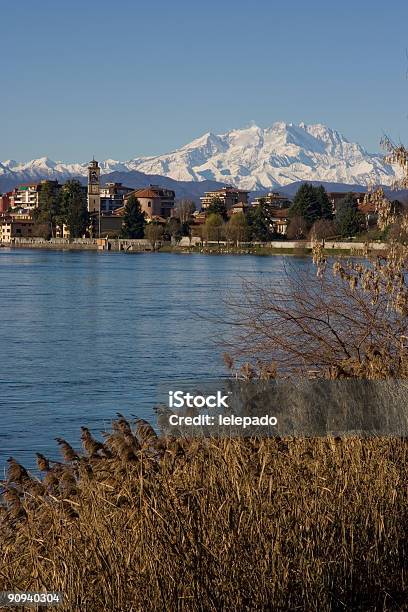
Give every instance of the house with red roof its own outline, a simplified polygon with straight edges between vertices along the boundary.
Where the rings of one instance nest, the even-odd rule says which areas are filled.
[[[141,206],[141,210],[145,213],[147,221],[156,219],[160,217],[164,220],[168,219],[172,214],[175,202],[175,192],[172,190],[163,188],[156,185],[149,185],[148,187],[136,190],[129,193],[124,197],[124,205],[125,207],[128,199],[131,195],[137,198]],[[120,215],[120,210],[115,212]]]

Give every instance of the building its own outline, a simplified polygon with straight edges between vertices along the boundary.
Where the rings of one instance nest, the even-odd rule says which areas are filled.
[[[101,210],[100,176],[100,168],[98,163],[94,158],[88,165],[88,185],[87,194],[88,212],[91,214],[95,213],[100,214]]]
[[[0,214],[8,211],[12,205],[14,201],[13,194],[13,192],[8,192],[0,196]]]
[[[133,188],[123,186],[122,183],[113,182],[109,182],[100,187],[100,197],[101,213],[109,213],[123,206],[125,196],[132,192]]]
[[[11,207],[23,209],[31,211],[39,206],[41,189],[47,184],[51,186],[57,192],[61,187],[57,180],[46,180],[46,179],[36,183],[21,185],[15,188],[10,197],[12,200]]]
[[[372,202],[363,202],[358,203],[358,209],[364,216],[366,227],[368,229],[376,225],[378,220],[378,214],[376,209],[376,205]]]
[[[248,210],[251,206],[242,202],[238,202],[238,203],[232,205],[227,211],[229,216],[238,213],[246,214]]]
[[[100,237],[108,237],[112,238],[120,236],[122,230],[123,220],[122,216],[116,214],[116,212],[111,213],[107,213],[101,214],[100,223]]]
[[[292,202],[287,196],[282,195],[278,192],[269,192],[262,196],[256,197],[252,203],[253,207],[261,203],[264,203],[272,207],[277,209],[288,208],[291,206]]]
[[[24,220],[22,221],[27,221],[32,220],[33,215],[31,210],[22,208],[20,207],[16,207],[9,209],[5,216],[11,218],[11,220],[15,221]]]
[[[125,207],[128,199],[131,195],[137,198],[140,203],[142,212],[144,212],[148,220],[152,220],[156,217],[161,217],[165,219],[169,218],[172,214],[175,202],[175,191],[155,185],[149,185],[148,187],[130,192],[124,197],[124,205]]]
[[[13,238],[30,237],[38,236],[40,231],[46,229],[44,226],[39,226],[31,219],[20,219],[16,220],[11,217],[5,217],[0,222],[0,242],[5,243],[11,243]]]
[[[240,190],[229,186],[227,186],[215,191],[204,192],[206,193],[200,198],[201,202],[201,206],[203,210],[208,209],[215,198],[222,201],[228,211],[238,204],[248,205],[248,191]]]
[[[271,228],[273,232],[282,235],[286,235],[287,231],[287,228],[289,224],[289,208],[277,208],[270,211],[269,219],[272,226]]]
[[[352,193],[352,194],[356,200],[358,206],[363,205],[364,203],[364,199],[366,194],[365,192],[328,192],[327,194],[330,201],[333,209],[333,213],[337,212],[336,211],[337,205],[340,201],[344,199],[347,193]]]

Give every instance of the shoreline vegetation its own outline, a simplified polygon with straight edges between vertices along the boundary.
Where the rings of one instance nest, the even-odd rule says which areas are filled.
[[[10,458],[0,508],[0,590],[61,591],[65,595],[63,610],[151,611],[252,610],[290,610],[327,611],[337,609],[368,610],[403,610],[407,602],[407,549],[406,526],[408,518],[407,457],[408,446],[405,439],[314,438],[176,439],[159,437],[144,420],[128,421],[120,414],[109,432],[103,432],[103,443],[82,427],[83,453],[61,438],[57,439],[63,459],[55,462],[37,453],[37,462],[41,477],[35,477]]]
[[[144,252],[186,254],[265,255],[285,255],[312,256],[314,242],[310,241],[282,241],[267,243],[244,243],[235,245],[224,242],[217,243],[213,242],[188,245],[182,246],[165,242],[155,245],[145,239],[49,239],[51,240],[29,238],[30,239],[16,239],[11,243],[2,243],[0,247],[14,249],[92,251],[138,253]],[[325,254],[330,256],[341,255],[353,255],[360,256],[372,254],[383,255],[387,250],[389,245],[383,242],[319,241]]]

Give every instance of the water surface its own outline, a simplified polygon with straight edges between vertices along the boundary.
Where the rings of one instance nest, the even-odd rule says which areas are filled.
[[[35,451],[40,451],[57,459],[58,453],[54,437],[61,436],[78,446],[79,426],[86,425],[97,433],[108,426],[117,409],[127,415],[134,414],[152,420],[158,386],[163,382],[225,375],[220,343],[221,326],[210,319],[213,315],[222,318],[226,315],[225,295],[239,291],[243,278],[260,278],[265,274],[277,280],[282,279],[285,256],[270,257],[223,255],[138,254],[19,250],[0,249],[0,337],[1,357],[0,382],[0,478],[3,473],[5,459],[11,454],[31,467]],[[310,265],[310,260],[290,257],[291,265],[302,267]]]

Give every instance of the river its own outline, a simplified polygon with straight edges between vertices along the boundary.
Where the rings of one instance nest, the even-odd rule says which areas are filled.
[[[0,378],[0,473],[2,477],[6,458],[12,455],[30,467],[34,465],[35,450],[58,459],[58,451],[54,438],[61,435],[78,447],[80,425],[87,425],[96,435],[107,427],[117,411],[153,420],[158,385],[163,382],[227,375],[222,358],[221,325],[212,319],[226,316],[225,297],[240,290],[242,278],[261,278],[262,274],[282,279],[286,256],[259,256],[176,254],[135,254],[57,251],[13,250],[2,248],[0,252],[0,345],[1,355]],[[290,257],[291,266],[310,266],[310,259]]]

